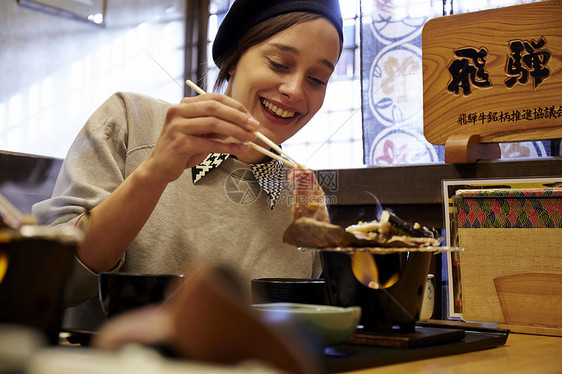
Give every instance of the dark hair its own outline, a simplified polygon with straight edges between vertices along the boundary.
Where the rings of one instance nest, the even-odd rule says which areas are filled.
[[[291,12],[270,18],[254,26],[243,36],[232,50],[222,56],[216,63],[220,70],[214,86],[214,91],[220,91],[225,84],[230,80],[230,72],[237,63],[244,52],[253,46],[258,44],[268,39],[278,33],[296,24],[320,18],[323,16],[318,14],[305,12]],[[339,54],[341,55],[343,44],[340,38]]]

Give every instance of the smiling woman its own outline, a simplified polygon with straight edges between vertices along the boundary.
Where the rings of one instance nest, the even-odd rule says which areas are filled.
[[[65,16],[98,25],[103,26],[106,8],[106,0],[17,0],[20,5],[58,15]]]
[[[283,143],[283,149],[307,166],[315,169],[363,167],[362,152],[362,128],[360,111],[361,95],[359,69],[359,0],[340,0],[343,22],[344,43],[342,47],[341,56],[330,79],[330,83],[326,89],[324,104],[305,128]],[[234,1],[220,0],[210,0],[210,13],[207,40],[212,42],[228,7]],[[210,54],[206,74],[207,87],[212,87],[217,75],[217,67],[213,64]]]
[[[251,279],[262,277],[318,277],[321,269],[318,257],[312,254],[302,254],[282,241],[282,236],[291,219],[291,206],[279,198],[285,190],[294,190],[288,179],[288,167],[272,157],[254,149],[249,143],[276,150],[256,135],[257,131],[278,145],[305,126],[322,105],[328,81],[339,58],[343,38],[342,23],[338,0],[236,0],[216,37],[215,60],[227,77],[225,93],[203,93],[171,103],[136,93],[120,92],[113,95],[94,112],[76,138],[65,160],[52,198],[34,205],[33,212],[41,223],[52,225],[77,225],[85,230],[85,238],[77,253],[70,294],[67,327],[91,330],[99,327],[103,321],[98,298],[98,273],[110,271],[175,274],[187,263],[197,264],[200,259],[226,264],[240,274],[249,292]],[[231,30],[241,37],[232,39]],[[228,66],[221,62],[232,61]]]
[[[327,82],[339,57],[339,38],[335,28],[328,20],[320,17],[305,17],[300,13],[291,13],[292,17],[313,18],[309,21],[302,21],[287,29],[252,47],[238,59],[234,68],[228,70],[224,66],[223,71],[229,71],[230,83],[225,92],[245,105],[260,123],[260,132],[275,142],[279,144],[290,138],[311,120],[323,104]],[[312,48],[301,35],[309,35],[312,40],[317,40]]]

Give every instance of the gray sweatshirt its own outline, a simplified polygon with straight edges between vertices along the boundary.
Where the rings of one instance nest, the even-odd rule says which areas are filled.
[[[146,224],[128,248],[122,261],[114,270],[139,273],[181,273],[190,261],[208,260],[228,265],[236,271],[249,288],[251,279],[259,277],[317,277],[320,272],[320,263],[311,252],[302,252],[282,242],[282,236],[291,219],[291,205],[282,198],[272,210],[265,193],[257,184],[249,165],[230,157],[195,184],[192,180],[191,169],[187,169],[179,179],[169,184]],[[41,224],[55,225],[74,224],[83,213],[101,203],[150,153],[163,125],[167,109],[170,104],[137,94],[117,93],[110,97],[90,118],[73,143],[64,162],[56,183],[52,198],[36,204],[32,209]],[[77,260],[70,283],[69,305],[65,317],[65,328],[94,330],[103,320],[98,295],[98,276]]]

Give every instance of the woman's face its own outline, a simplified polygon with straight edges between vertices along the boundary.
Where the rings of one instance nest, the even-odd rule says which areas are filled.
[[[303,127],[322,106],[326,90],[326,86],[339,57],[339,37],[336,28],[327,19],[320,18],[313,20],[299,23],[250,48],[244,53],[231,73],[231,78],[226,93],[241,102],[261,124],[259,131],[279,145],[288,139]]]

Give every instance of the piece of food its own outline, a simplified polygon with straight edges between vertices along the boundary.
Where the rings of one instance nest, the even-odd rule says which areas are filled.
[[[332,247],[349,246],[357,245],[358,239],[351,233],[347,232],[340,226],[318,221],[312,218],[306,217],[301,217],[296,220],[288,227],[284,233],[283,240],[286,243],[301,247],[320,248]]]
[[[383,211],[380,221],[360,222],[345,229],[337,225],[330,224],[325,195],[313,172],[307,169],[294,169],[290,175],[290,179],[294,184],[294,201],[292,207],[292,222],[284,233],[283,242],[300,247],[319,248],[342,247],[384,247],[388,248],[437,246],[440,242],[437,232],[424,227],[417,223],[413,224],[408,223],[389,211]]]
[[[418,238],[436,238],[440,236],[435,229],[432,230],[417,223],[412,224],[403,220],[394,214],[386,210],[381,213],[380,221],[374,220],[373,221],[361,222],[349,226],[345,229],[359,238],[375,240],[388,240],[395,236],[402,236]]]
[[[326,205],[326,200],[325,195],[322,189],[319,185],[316,176],[311,170],[305,169],[294,169],[290,175],[290,181],[294,183],[294,201],[292,207],[292,215],[293,221],[305,217],[319,221],[328,223],[330,222],[329,215]]]
[[[343,227],[305,217],[296,219],[286,230],[283,237],[284,242],[299,247],[320,248],[343,247],[369,247],[400,248],[431,247],[439,245],[441,239],[430,230],[418,224],[414,225],[407,224],[402,220],[390,219],[391,213],[387,212],[382,214],[381,221],[360,222],[345,229]],[[412,233],[421,236],[411,236]]]

